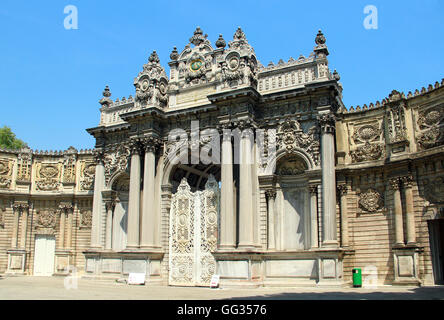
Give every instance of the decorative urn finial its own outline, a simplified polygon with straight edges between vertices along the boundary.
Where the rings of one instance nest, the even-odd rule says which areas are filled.
[[[103,92],[103,96],[109,98],[111,95],[111,93],[108,85],[107,84]]]
[[[314,52],[318,58],[324,58],[329,55],[328,49],[326,43],[326,39],[324,35],[320,29],[317,34],[315,40],[316,46],[314,50]]]
[[[226,41],[223,39],[222,34],[220,34],[218,40],[217,38],[216,44],[215,42],[217,48],[224,48],[226,45]]]
[[[179,56],[178,52],[176,47],[174,47],[170,55],[170,59],[173,60],[177,60]]]
[[[321,30],[319,30],[317,35],[315,39],[315,43],[319,46],[320,45],[324,45],[326,43],[326,39],[324,35]]]
[[[148,60],[150,61],[148,62],[155,63],[159,63],[160,61],[159,57],[158,56],[156,51],[154,50],[151,54]]]

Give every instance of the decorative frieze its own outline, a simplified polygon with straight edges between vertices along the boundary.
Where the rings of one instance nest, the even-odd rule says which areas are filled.
[[[366,161],[370,161],[379,160],[383,158],[385,154],[385,148],[383,142],[381,142],[383,131],[380,126],[379,122],[365,123],[367,124],[358,125],[355,127],[352,139],[356,147],[355,149],[350,151],[350,155],[353,163],[357,163]]]
[[[105,172],[105,179],[107,184],[109,183],[111,178],[118,172],[126,172],[128,168],[128,159],[131,153],[129,145],[123,145],[123,144],[111,149],[107,150],[104,158]],[[134,149],[139,152],[140,147],[138,143],[134,143],[130,148]]]
[[[53,234],[55,233],[57,217],[57,210],[54,208],[45,208],[47,209],[42,209],[37,211],[36,226],[35,224],[36,232],[39,234]]]
[[[381,144],[371,144],[367,142],[362,146],[358,147],[354,150],[350,151],[351,159],[352,157],[352,162],[356,163],[366,161],[371,161],[378,160],[382,159],[385,154],[384,150],[385,150],[383,145]]]
[[[95,169],[96,165],[94,162],[88,161],[83,161],[81,162],[80,183],[80,190],[83,191],[90,191],[94,190],[94,185]]]

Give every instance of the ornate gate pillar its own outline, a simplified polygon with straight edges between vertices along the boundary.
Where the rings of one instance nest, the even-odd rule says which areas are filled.
[[[95,176],[94,185],[93,208],[92,217],[91,238],[91,242],[90,247],[92,248],[99,249],[101,246],[101,228],[102,206],[102,192],[104,188],[105,180],[104,158],[104,154],[102,150],[97,150],[95,154],[94,154],[96,162]]]
[[[155,199],[155,150],[159,143],[157,139],[149,136],[144,142],[145,154],[144,160],[143,197],[143,203],[141,223],[141,239],[140,243],[141,247],[149,248],[160,247],[156,240],[156,227],[158,222],[156,218]]]
[[[236,212],[234,206],[234,196],[233,185],[234,181],[233,176],[233,159],[231,137],[231,130],[223,131],[222,152],[221,177],[221,214],[220,219],[221,223],[220,238],[220,243],[219,247],[223,249],[234,249],[236,242]]]
[[[326,247],[327,246],[334,247],[338,246],[336,227],[336,189],[335,166],[335,142],[334,138],[335,128],[335,116],[331,113],[323,113],[318,118],[321,128],[321,155],[322,177],[322,190],[323,218],[323,231],[322,246]]]
[[[127,248],[139,248],[139,240],[140,206],[140,187],[141,173],[140,150],[139,141],[132,141],[131,150],[130,184],[129,189],[128,219],[128,223]]]
[[[253,196],[252,173],[251,167],[253,162],[252,143],[252,131],[250,127],[244,125],[242,129],[240,144],[240,168],[239,191],[239,248],[251,249],[254,248],[254,223]]]

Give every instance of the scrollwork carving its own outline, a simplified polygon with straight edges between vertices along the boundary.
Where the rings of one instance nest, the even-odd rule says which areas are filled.
[[[371,188],[362,193],[359,196],[359,204],[361,208],[365,211],[373,213],[378,211],[378,210],[382,208],[383,204],[383,198],[381,194],[381,193],[374,189]]]

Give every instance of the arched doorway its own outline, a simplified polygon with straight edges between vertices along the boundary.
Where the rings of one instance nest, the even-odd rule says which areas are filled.
[[[209,286],[212,276],[216,269],[216,264],[211,252],[217,248],[218,234],[220,199],[220,190],[219,186],[220,176],[220,167],[216,165],[198,165],[190,166],[179,164],[171,171],[170,182],[173,188],[173,193],[171,201],[169,228],[169,285],[186,286]]]

